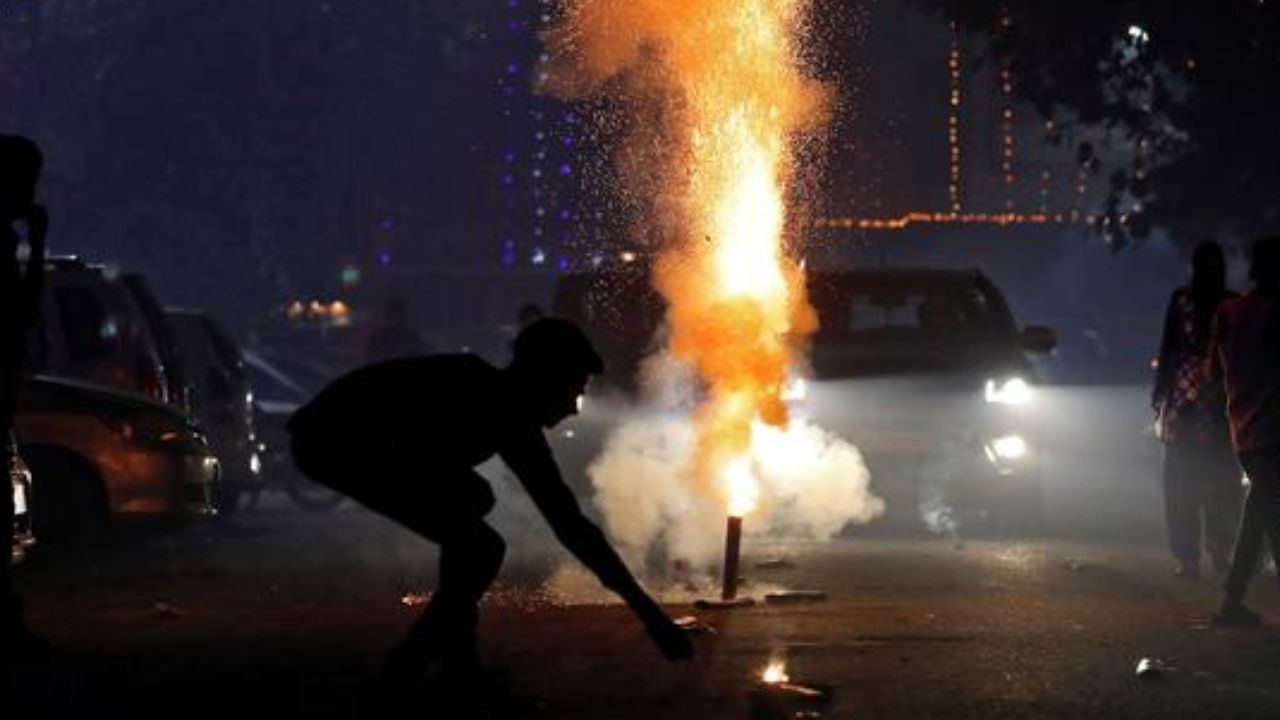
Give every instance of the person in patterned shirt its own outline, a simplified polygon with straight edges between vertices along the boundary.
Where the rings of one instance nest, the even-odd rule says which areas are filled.
[[[1203,543],[1217,573],[1226,572],[1239,506],[1240,471],[1230,443],[1221,384],[1203,374],[1212,320],[1221,303],[1234,296],[1226,287],[1226,263],[1221,245],[1209,240],[1200,242],[1193,251],[1191,283],[1174,291],[1168,303],[1151,404],[1157,413],[1157,435],[1164,444],[1163,482],[1167,538],[1175,562],[1174,575],[1186,578],[1199,577],[1203,526]]]

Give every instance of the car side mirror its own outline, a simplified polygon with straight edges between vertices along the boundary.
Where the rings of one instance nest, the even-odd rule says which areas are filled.
[[[1021,347],[1028,352],[1039,353],[1049,353],[1057,346],[1057,335],[1053,329],[1042,326],[1027,326],[1021,332],[1020,341]]]

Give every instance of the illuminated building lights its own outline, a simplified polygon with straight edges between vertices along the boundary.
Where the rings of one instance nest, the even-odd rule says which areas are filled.
[[[813,223],[815,227],[829,229],[902,229],[912,225],[994,225],[1001,226],[1067,224],[1076,220],[1063,214],[1037,213],[979,213],[923,212],[918,211],[891,218],[866,218],[840,217],[820,218]]]

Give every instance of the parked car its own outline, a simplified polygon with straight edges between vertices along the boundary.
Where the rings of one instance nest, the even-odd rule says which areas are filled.
[[[42,301],[41,319],[29,342],[27,366],[34,372],[73,378],[138,394],[159,402],[172,401],[161,354],[145,314],[124,282],[104,266],[89,264],[73,257],[56,257],[46,262],[46,285]]]
[[[267,485],[282,490],[302,508],[317,511],[329,510],[341,504],[344,496],[309,480],[298,471],[292,460],[289,434],[286,424],[291,415],[314,395],[322,383],[327,381],[323,375],[308,374],[305,380],[294,374],[308,372],[278,353],[246,351],[244,357],[254,393],[253,406],[263,473]]]
[[[166,392],[166,401],[190,413],[192,406],[190,395],[192,391],[187,378],[178,343],[170,326],[165,312],[144,276],[136,272],[126,272],[119,275],[121,281],[142,313],[156,347],[163,373]]]
[[[203,310],[166,309],[165,319],[180,354],[183,371],[190,385],[189,402],[192,414],[208,435],[209,443],[220,462],[222,476],[215,499],[220,515],[234,514],[244,491],[257,492],[262,483],[260,458],[255,433],[253,395],[247,370],[239,348],[225,331]]]
[[[12,499],[14,511],[12,532],[11,561],[16,564],[24,559],[35,541],[31,525],[30,505],[32,477],[28,467],[19,453],[14,438],[11,436],[4,440],[10,444],[10,461],[8,471],[12,487]]]
[[[885,270],[809,272],[809,295],[820,319],[806,367],[795,367],[790,397],[794,415],[811,420],[858,446],[871,472],[873,491],[888,499],[890,508],[911,508],[910,518],[923,517],[938,531],[965,517],[984,519],[998,525],[1034,526],[1041,514],[1042,500],[1034,411],[1037,374],[1026,352],[1048,352],[1056,343],[1053,331],[1039,326],[1019,330],[1002,292],[979,271],[893,269]],[[642,358],[659,347],[664,303],[648,283],[644,266],[636,263],[584,275],[565,275],[557,286],[552,311],[580,323],[598,345],[607,365],[603,386],[595,388],[581,416],[569,421],[555,442],[575,470],[582,471],[625,406],[608,397],[611,390],[631,393]]]
[[[20,449],[40,487],[31,504],[33,527],[43,542],[56,545],[78,545],[101,535],[112,522],[139,519],[178,520],[209,516],[214,512],[212,499],[220,468],[201,431],[182,411],[140,396],[71,379],[35,375],[25,383],[14,422]]]

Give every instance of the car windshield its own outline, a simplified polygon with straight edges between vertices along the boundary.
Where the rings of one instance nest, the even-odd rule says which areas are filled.
[[[972,285],[944,284],[933,286],[912,286],[905,284],[881,284],[871,287],[861,287],[855,282],[819,284],[812,289],[812,300],[820,317],[820,328],[814,339],[816,345],[862,345],[918,343],[932,345],[939,343],[958,345],[987,344],[1000,341],[1005,335],[1007,328],[1000,311],[981,288]]]
[[[836,377],[883,373],[959,371],[1005,361],[1018,351],[1017,330],[1006,302],[998,290],[976,272],[874,272],[820,271],[810,274],[808,285],[811,303],[818,314],[819,328],[812,340],[812,369],[821,377]],[[564,276],[559,282],[554,312],[582,324],[606,359],[607,378],[625,383],[638,371],[640,360],[661,346],[664,304],[640,268],[624,268],[592,275]]]
[[[848,377],[901,374],[971,372],[1014,362],[1020,354],[1015,323],[1000,292],[977,273],[845,273],[817,273],[810,278],[810,299],[818,313],[820,326],[812,341],[811,366],[818,377]]]

